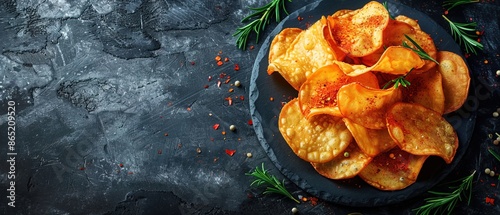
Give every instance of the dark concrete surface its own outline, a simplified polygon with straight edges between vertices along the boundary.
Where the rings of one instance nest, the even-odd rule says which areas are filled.
[[[294,206],[303,214],[345,214],[357,212],[364,214],[413,214],[412,209],[422,204],[426,194],[398,205],[376,208],[358,208],[342,206],[319,200],[315,205],[310,201],[299,204],[277,195],[262,195],[262,189],[250,187],[251,179],[244,174],[262,163],[279,178],[284,178],[275,168],[258,142],[249,120],[248,89],[252,67],[260,45],[251,40],[252,50],[238,50],[232,35],[243,17],[251,12],[247,8],[263,5],[266,0],[244,1],[220,0],[111,1],[101,0],[0,0],[0,159],[0,214],[289,214]],[[500,106],[498,82],[500,78],[494,74],[499,68],[499,1],[491,0],[454,8],[448,16],[460,21],[476,21],[484,34],[480,37],[485,49],[467,59],[474,78],[477,96],[470,104],[478,114],[476,126],[469,150],[457,168],[445,181],[451,181],[477,170],[470,206],[461,201],[455,210],[455,214],[500,214],[498,179],[482,173],[487,167],[500,171],[500,161],[495,160],[487,150],[490,146],[500,152],[487,135],[500,132],[499,119],[491,115]],[[400,2],[426,13],[444,27],[449,28],[440,16],[444,11],[441,1],[415,1],[405,0]],[[15,151],[9,151],[7,141],[9,101],[15,101]],[[288,11],[293,12],[314,0],[286,2]],[[15,208],[9,206],[9,190],[11,181],[15,182]],[[312,197],[286,180],[287,187],[296,195]],[[15,180],[9,178],[11,168],[9,152],[15,152]],[[217,67],[214,58],[219,55],[230,60]],[[276,24],[272,23],[262,34],[261,40],[268,35]],[[496,199],[494,206],[485,202],[486,197]],[[225,149],[237,150],[233,157],[226,154]],[[232,85],[237,79],[243,84],[240,88]],[[240,71],[234,71],[234,64],[239,64]],[[237,129],[233,132],[228,129],[233,124]],[[220,125],[217,131],[212,127],[216,124]],[[231,105],[227,97],[234,99]],[[252,152],[251,159],[245,155]]]

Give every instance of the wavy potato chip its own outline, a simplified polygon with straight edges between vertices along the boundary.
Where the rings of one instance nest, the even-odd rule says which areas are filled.
[[[309,119],[305,118],[300,109],[298,99],[293,99],[283,106],[279,116],[278,126],[281,133],[287,143],[295,154],[301,158],[309,162],[321,163],[328,162],[341,153],[342,153],[353,140],[351,133],[347,129],[341,118],[328,115],[322,115],[314,116]]]
[[[403,102],[414,103],[420,104],[441,114],[444,112],[445,98],[443,90],[442,79],[441,74],[436,70],[432,70],[420,74],[410,73],[406,78],[411,84],[408,86],[402,88],[403,96]]]
[[[281,56],[285,55],[287,50],[290,46],[292,43],[303,30],[299,28],[285,28],[278,34],[274,37],[271,43],[269,53],[268,61],[271,62],[276,61],[274,60],[278,58]]]
[[[396,147],[391,150],[374,157],[372,161],[358,174],[365,182],[381,190],[401,190],[415,183],[422,167],[428,157],[424,155],[413,155]]]
[[[387,111],[393,104],[402,100],[402,94],[400,88],[379,89],[367,88],[358,83],[350,83],[340,88],[337,95],[337,101],[341,114],[353,122],[361,125],[367,128],[374,129],[379,129],[386,128],[386,117],[385,115]]]
[[[361,125],[357,124],[346,118],[343,118],[344,122],[351,133],[361,151],[368,156],[373,157],[381,153],[391,149],[397,146],[395,142],[389,134],[387,129],[372,129],[366,128]]]
[[[442,81],[445,101],[444,113],[449,113],[454,111],[458,109],[463,105],[467,98],[470,84],[470,79],[469,70],[465,62],[462,57],[452,52],[444,51],[439,51],[437,59],[439,63],[438,69],[442,76],[443,82]]]
[[[369,67],[362,65],[353,65],[343,62],[335,61],[335,63],[339,65],[347,75],[352,76],[357,76],[365,73],[371,71],[381,72],[384,73],[398,75],[403,75],[407,73],[412,69],[416,68],[420,68],[425,65],[425,63],[418,54],[411,50],[403,47],[397,46],[391,46],[386,49],[375,64]]]
[[[410,153],[417,155],[434,155],[442,157],[446,163],[451,163],[458,148],[458,138],[453,126],[446,121],[440,114],[421,105],[417,104],[406,103],[400,102],[391,107],[387,113],[387,125],[389,133],[401,149]]]
[[[359,9],[351,11],[345,10],[336,13],[331,16],[335,23],[332,27],[333,38],[339,46],[341,48],[350,56],[355,57],[360,57],[368,55],[372,53],[381,47],[382,47],[383,31],[386,27],[389,21],[389,16],[388,12],[380,2],[371,1]]]
[[[278,71],[284,78],[294,89],[299,90],[300,86],[306,81],[307,77],[321,67],[332,64],[337,59],[336,54],[332,49],[328,41],[324,37],[324,29],[326,26],[326,18],[323,17],[322,19],[316,22],[307,29],[299,33],[291,44],[289,44],[285,53],[277,57],[273,57],[268,66],[267,73],[271,74]],[[282,50],[284,47],[270,47],[271,50]],[[276,42],[275,46],[285,45],[288,43],[282,43]]]
[[[356,77],[352,77],[345,75],[343,71],[336,65],[332,64],[319,69],[307,79],[301,87],[298,94],[301,109],[304,115],[308,118],[315,115],[322,114],[328,114],[340,117],[342,116],[337,104],[337,91],[345,84],[353,82],[358,82],[363,85],[374,88],[378,88],[378,81],[376,76],[370,72]]]
[[[343,155],[339,155],[332,160],[328,162],[324,163],[310,163],[318,173],[328,178],[333,179],[346,179],[355,177],[373,158],[363,153],[358,147],[355,143],[351,143],[345,150]]]

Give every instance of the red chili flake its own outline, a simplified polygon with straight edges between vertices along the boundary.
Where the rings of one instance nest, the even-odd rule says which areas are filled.
[[[217,123],[212,126],[214,130],[217,130],[220,126],[221,125]]]
[[[495,198],[494,200],[494,198],[486,197],[485,202],[487,204],[494,205]]]
[[[209,88],[209,85],[204,85],[205,90],[206,89]]]
[[[243,101],[245,98],[242,94],[240,97],[239,95],[239,99]]]
[[[191,65],[195,65],[195,62],[193,61],[190,62]]]
[[[226,135],[226,131],[222,131],[221,133],[222,135]]]
[[[191,111],[191,107],[187,107],[186,111],[187,109],[187,111]]]
[[[165,132],[164,135],[164,136],[168,136],[169,134]]]
[[[226,79],[224,83],[227,84],[231,81],[230,80],[229,78],[227,79]]]
[[[219,79],[220,77],[221,79],[225,77],[227,74],[225,73],[220,73],[219,75]]]
[[[211,81],[212,80],[212,76],[208,76],[208,81]]]
[[[232,104],[232,98],[231,97],[227,97],[224,99],[228,101],[228,105],[231,106]]]
[[[221,84],[221,81],[219,80],[218,79],[217,86],[218,87],[220,88]]]
[[[304,18],[300,16],[297,17],[298,21],[302,21]]]
[[[236,151],[237,150],[226,149],[225,148],[225,153],[232,157],[234,155]]]
[[[119,167],[123,167],[125,166],[121,163],[120,162]]]
[[[216,61],[220,61],[221,59],[221,58],[218,54],[215,58]]]
[[[316,206],[318,202],[318,198],[314,197],[310,197],[311,204],[312,206]]]
[[[447,10],[445,10],[444,13],[446,15],[450,12]]]
[[[251,50],[255,49],[254,48],[254,46],[252,45],[248,48]]]
[[[497,185],[495,183],[491,183],[491,186],[494,187]]]
[[[239,64],[235,64],[234,66],[234,70],[237,71],[241,70],[240,69]]]
[[[157,154],[162,154],[162,149],[158,149],[157,152]]]
[[[253,121],[251,120],[252,119],[248,120],[247,124],[249,125],[253,125]]]
[[[227,62],[229,61],[229,58],[227,57],[225,57],[224,61]]]
[[[270,101],[274,101],[274,98],[272,97],[269,98]]]
[[[221,61],[217,61],[217,65],[220,66],[224,65],[223,64],[223,62]]]
[[[234,90],[235,89],[231,88],[227,91],[230,92],[234,92]]]

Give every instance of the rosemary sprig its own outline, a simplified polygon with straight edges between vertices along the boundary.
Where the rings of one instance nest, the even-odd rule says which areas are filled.
[[[255,8],[249,8],[254,12],[241,20],[242,23],[252,20],[250,23],[241,27],[237,28],[236,32],[231,36],[237,36],[236,44],[239,49],[245,50],[246,48],[247,40],[249,36],[252,31],[256,33],[256,43],[258,43],[260,33],[270,21],[270,20],[273,10],[276,18],[276,22],[280,22],[280,8],[288,15],[288,13],[285,7],[285,0],[272,0],[265,5],[261,7]],[[290,2],[292,0],[287,0]]]
[[[393,15],[391,14],[390,14],[387,1],[383,2],[382,4],[385,8],[387,11],[389,15],[390,19],[394,20],[395,19]]]
[[[392,80],[387,82],[382,88],[382,89],[386,89],[390,86],[391,82],[395,88],[398,88],[401,84],[401,86],[406,87],[410,86],[411,84],[407,79],[406,81],[406,77],[410,74],[413,69],[412,69],[404,75],[398,77]]]
[[[468,23],[460,23],[454,22],[449,19],[444,15],[441,16],[449,23],[451,31],[451,33],[454,38],[459,44],[464,46],[467,53],[472,53],[477,54],[476,48],[481,50],[483,49],[483,45],[475,39],[478,36],[475,33],[477,25],[478,24],[474,22]]]
[[[404,40],[402,46],[410,49],[419,55],[421,59],[428,60],[435,62],[436,64],[440,64],[439,63],[423,50],[419,44],[410,37],[409,36],[405,34],[404,36],[417,48],[413,48],[406,43]]]
[[[445,192],[427,191],[431,194],[436,195],[425,199],[425,204],[417,208],[413,209],[417,215],[442,214],[451,214],[456,205],[458,201],[462,201],[462,197],[467,199],[467,203],[469,206],[472,192],[472,183],[476,170],[473,173],[461,179],[449,183],[453,183],[460,182],[460,184],[456,186],[451,186],[448,188],[454,190],[451,192]]]
[[[478,0],[446,0],[443,2],[443,6],[448,8],[446,9],[449,11],[453,8],[457,6],[470,3],[475,3],[480,1]]]
[[[285,196],[291,199],[297,203],[300,203],[300,201],[293,197],[289,191],[285,189],[284,183],[284,179],[282,182],[277,179],[274,175],[270,175],[266,169],[264,168],[264,164],[263,162],[261,168],[257,167],[256,167],[254,171],[250,173],[246,173],[246,175],[253,176],[255,179],[251,184],[250,186],[256,186],[267,185],[266,190],[262,193],[265,194],[272,194],[270,193],[280,194]]]

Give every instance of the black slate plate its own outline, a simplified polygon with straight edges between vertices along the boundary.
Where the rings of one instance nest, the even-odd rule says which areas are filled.
[[[430,157],[426,162],[418,178],[417,182],[405,189],[398,191],[381,191],[372,187],[357,177],[349,180],[330,180],[318,174],[309,163],[304,161],[296,156],[283,139],[278,129],[278,117],[283,103],[297,96],[297,92],[277,73],[267,75],[268,56],[269,46],[272,38],[284,28],[293,27],[305,28],[316,21],[323,15],[331,14],[340,9],[358,9],[368,2],[367,0],[357,1],[325,1],[310,4],[291,14],[280,23],[263,43],[255,62],[252,73],[250,88],[250,110],[254,124],[254,128],[260,143],[276,167],[293,182],[305,191],[321,199],[344,205],[363,207],[369,207],[393,204],[412,198],[425,192],[438,183],[452,171],[467,150],[475,123],[477,106],[473,89],[475,84],[471,83],[469,98],[462,108],[444,117],[455,127],[459,138],[460,144],[453,162],[447,166],[440,158]],[[388,7],[391,14],[396,15],[402,14],[412,18],[418,20],[423,30],[432,36],[439,50],[445,50],[461,54],[460,48],[446,31],[426,15],[400,3],[389,2]],[[298,21],[299,16],[304,20]]]

